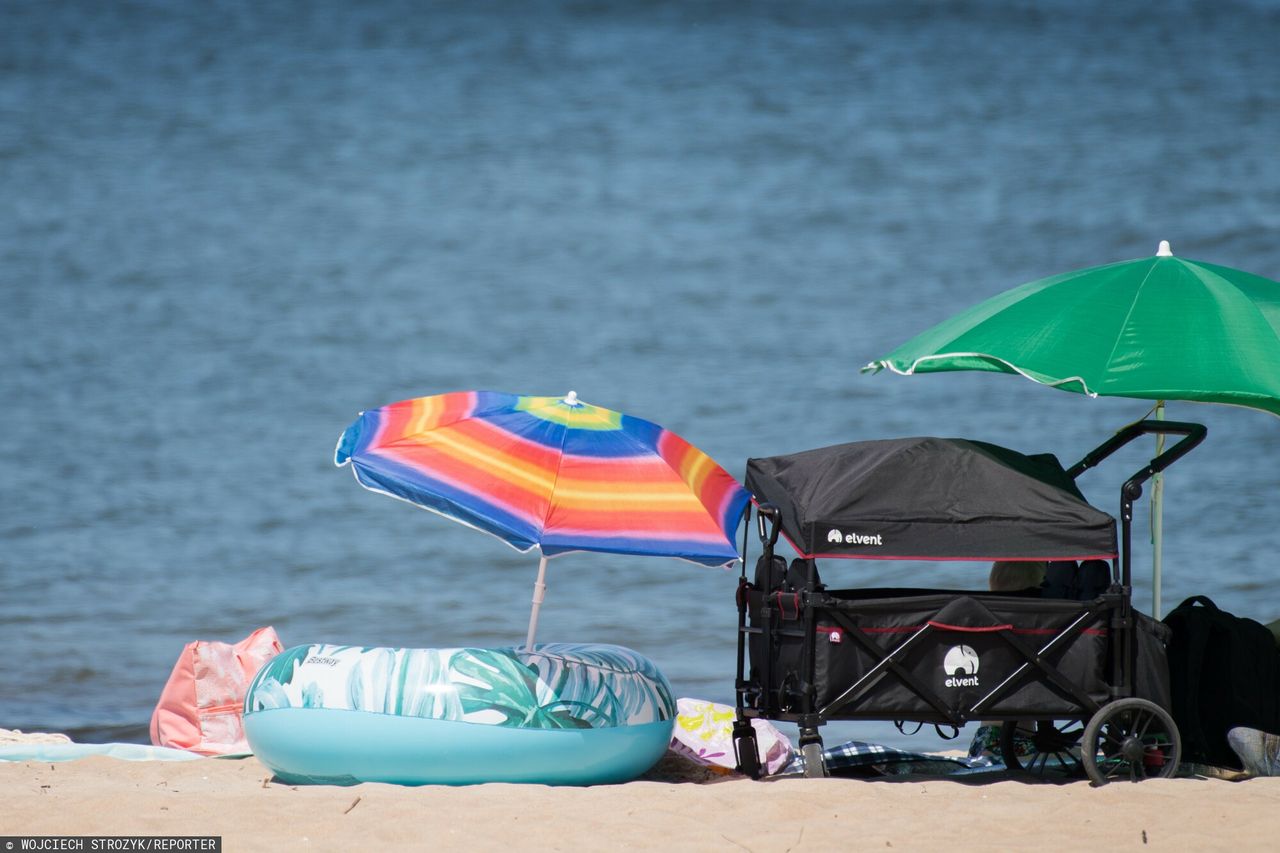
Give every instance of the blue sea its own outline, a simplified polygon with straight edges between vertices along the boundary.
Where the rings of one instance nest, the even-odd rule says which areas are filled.
[[[183,644],[196,639],[232,641],[271,624],[285,641],[428,647],[513,645],[523,639],[537,557],[360,487],[331,461],[336,438],[362,409],[452,389],[565,394],[662,423],[742,477],[747,459],[862,439],[926,434],[975,438],[1073,461],[1150,407],[1140,400],[1092,399],[993,374],[861,375],[858,369],[918,332],[995,292],[1061,271],[1151,255],[1164,238],[1177,254],[1280,277],[1280,6],[1259,0],[1122,4],[1097,1],[790,2],[332,2],[0,0],[0,466],[0,727],[66,732],[83,741],[146,741],[148,716]],[[1165,491],[1164,608],[1196,593],[1263,622],[1280,616],[1280,420],[1253,410],[1172,403],[1168,417],[1206,422],[1208,441],[1169,472]],[[553,561],[539,639],[622,643],[653,658],[679,695],[733,702],[737,573],[665,560],[574,554]],[[845,561],[823,569],[831,585],[981,586],[986,566]],[[1116,512],[1119,484],[1151,455],[1144,443],[1080,482],[1095,505]],[[929,749],[942,741],[871,723],[832,725],[826,734]],[[1151,608],[1150,543],[1139,515],[1135,601]]]

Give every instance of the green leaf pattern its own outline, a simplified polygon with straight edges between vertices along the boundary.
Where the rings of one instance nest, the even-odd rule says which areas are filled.
[[[551,729],[600,728],[642,724],[673,719],[677,709],[668,683],[654,664],[637,652],[618,646],[591,644],[544,644],[531,649],[396,649],[325,645],[295,646],[270,661],[260,670],[246,696],[245,714],[277,708],[332,708],[524,728]]]
[[[260,669],[246,693],[243,712],[247,714],[260,710],[293,707],[294,703],[284,689],[283,685],[291,682],[297,668],[312,652],[315,646],[297,646],[286,650],[270,660]]]

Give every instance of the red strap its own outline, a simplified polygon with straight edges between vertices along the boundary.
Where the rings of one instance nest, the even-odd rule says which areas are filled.
[[[951,625],[939,622],[930,619],[927,624],[933,627],[944,630],[972,633],[988,633],[1014,629],[1012,624],[1005,624],[986,627],[971,627]]]
[[[783,619],[790,621],[798,618],[800,610],[800,595],[797,593],[790,593],[776,592],[775,599]],[[791,605],[789,611],[787,605],[788,599]]]

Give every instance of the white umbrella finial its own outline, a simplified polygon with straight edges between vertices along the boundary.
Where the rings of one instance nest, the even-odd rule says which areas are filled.
[[[1172,257],[1173,255],[1169,242],[1166,240],[1161,240],[1156,255],[1158,257]]]
[[[575,391],[570,390],[562,401],[567,405],[571,407],[577,407],[581,404]]]

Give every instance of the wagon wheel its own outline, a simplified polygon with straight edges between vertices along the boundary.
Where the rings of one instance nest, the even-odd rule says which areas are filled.
[[[1170,778],[1176,773],[1181,752],[1180,735],[1172,717],[1158,705],[1144,699],[1131,698],[1114,701],[1104,706],[1090,719],[1083,736],[1083,759],[1086,771],[1093,782],[1099,786],[1117,778],[1135,781],[1153,777]]]
[[[1020,730],[1015,721],[1005,721],[1001,727],[1001,752],[1006,768],[1012,771],[1026,773],[1039,778],[1046,778],[1051,775],[1075,775],[1086,771],[1080,757],[1079,746],[1085,726],[1081,720],[1041,720],[1036,722],[1034,731]]]
[[[829,775],[824,759],[822,742],[804,744],[801,748],[801,753],[804,760],[804,776],[810,778],[823,778]]]

